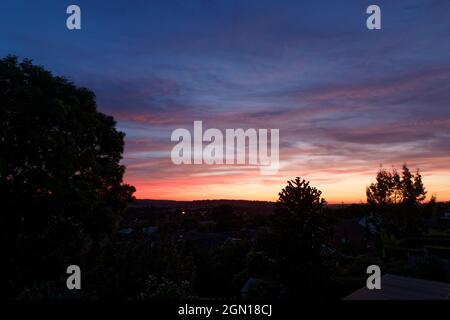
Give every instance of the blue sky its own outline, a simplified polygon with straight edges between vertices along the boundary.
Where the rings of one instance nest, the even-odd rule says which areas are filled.
[[[118,121],[118,127],[127,134],[124,161],[128,168],[126,179],[137,186],[139,197],[188,199],[192,198],[237,197],[272,199],[285,180],[297,175],[307,177],[333,201],[364,201],[364,189],[380,164],[399,166],[405,161],[423,170],[432,192],[450,199],[450,188],[444,181],[450,177],[450,0],[371,1],[283,1],[251,0],[157,1],[15,1],[3,0],[0,5],[0,56],[12,54],[25,58],[94,91],[100,111],[113,115]],[[176,127],[191,127],[194,120],[203,120],[206,126],[221,128],[280,128],[282,169],[277,176],[262,179],[258,170],[246,169],[215,172],[215,167],[174,167],[167,155],[171,150],[170,133]],[[66,7],[71,4],[80,5],[82,14],[82,31],[66,30]],[[372,4],[380,6],[382,14],[382,30],[369,31],[366,27],[366,7]]]

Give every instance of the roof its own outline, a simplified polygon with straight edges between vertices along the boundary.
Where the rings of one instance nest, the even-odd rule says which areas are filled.
[[[365,287],[361,288],[344,299],[345,300],[450,300],[450,283],[446,283],[419,279],[401,276],[387,274],[381,277],[381,289],[377,290],[370,290]]]

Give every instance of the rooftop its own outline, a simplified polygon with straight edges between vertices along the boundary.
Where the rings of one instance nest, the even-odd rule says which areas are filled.
[[[381,277],[381,289],[377,290],[370,290],[365,287],[361,288],[344,299],[345,300],[450,300],[450,283],[446,283],[419,279],[401,276],[387,274]]]

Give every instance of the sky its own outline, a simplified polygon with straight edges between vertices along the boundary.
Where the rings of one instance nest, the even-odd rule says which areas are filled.
[[[51,71],[95,92],[99,110],[115,117],[118,129],[126,133],[123,163],[126,167],[125,181],[135,186],[137,198],[186,200],[199,199],[229,199],[274,200],[287,180],[300,176],[322,191],[328,203],[365,202],[365,188],[372,182],[380,166],[400,168],[405,161],[412,170],[420,167],[429,196],[436,195],[439,200],[450,200],[450,0],[366,1],[209,0],[151,1],[38,1],[2,0],[0,4],[0,57],[13,53],[20,58],[29,58]],[[280,129],[280,169],[276,175],[263,176],[257,167],[233,165],[173,165],[169,154],[176,143],[169,139],[175,128],[192,129],[194,120],[202,120],[204,128]],[[81,7],[81,30],[68,30],[66,9],[71,3]],[[371,3],[381,7],[381,30],[368,30],[366,9]]]

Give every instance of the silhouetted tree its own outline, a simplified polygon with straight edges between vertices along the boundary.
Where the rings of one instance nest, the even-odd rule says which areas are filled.
[[[385,205],[399,202],[401,196],[400,181],[400,177],[396,169],[391,172],[383,168],[378,171],[376,178],[376,183],[372,183],[366,190],[368,204]]]
[[[280,269],[281,280],[288,292],[288,296],[300,296],[308,299],[321,297],[323,285],[328,275],[325,253],[329,239],[330,231],[325,215],[326,202],[321,196],[321,192],[315,188],[310,186],[308,182],[298,177],[293,180],[289,181],[287,186],[280,192],[274,224],[275,229],[276,253],[276,262]]]
[[[410,171],[406,164],[403,164],[401,177],[394,168],[391,172],[381,168],[377,174],[376,181],[366,188],[367,202],[370,204],[375,215],[373,219],[377,225],[397,237],[419,235],[423,230],[423,224],[420,205],[426,198],[426,191],[422,181],[422,177],[418,169],[414,176]]]
[[[417,170],[415,175],[412,174],[406,164],[404,164],[402,170],[402,175],[401,177],[395,169],[391,171],[381,168],[378,172],[376,178],[376,182],[371,184],[366,190],[367,200],[369,204],[379,206],[402,203],[417,204],[425,200],[426,195],[426,191],[422,181],[422,177],[419,170]]]
[[[36,281],[60,278],[69,264],[83,263],[93,249],[100,246],[116,230],[119,215],[131,199],[134,187],[122,183],[125,168],[120,163],[124,142],[124,134],[116,130],[113,118],[97,111],[94,93],[84,88],[79,88],[63,78],[54,76],[43,68],[32,64],[30,60],[18,61],[17,57],[9,56],[0,60],[0,192],[1,199],[0,237],[3,266],[6,270],[1,275],[0,294],[11,297],[24,287],[33,285]]]

